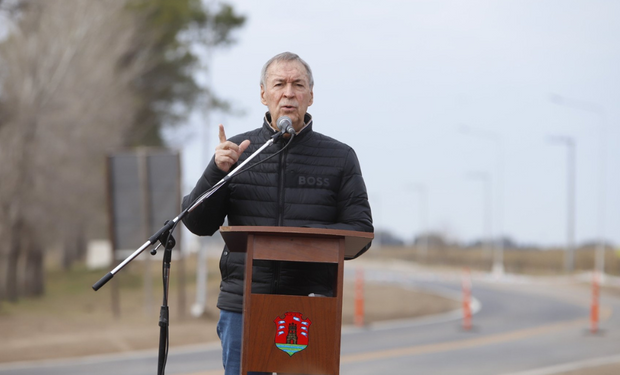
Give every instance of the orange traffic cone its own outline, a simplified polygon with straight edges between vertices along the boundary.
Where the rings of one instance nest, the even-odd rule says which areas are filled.
[[[471,299],[471,278],[469,269],[465,268],[462,280],[462,292],[463,298],[462,302],[463,312],[463,317],[462,326],[463,330],[470,330],[472,327],[472,322]]]
[[[355,293],[355,300],[354,323],[356,326],[361,327],[364,325],[364,273],[362,268],[358,267],[356,270]]]

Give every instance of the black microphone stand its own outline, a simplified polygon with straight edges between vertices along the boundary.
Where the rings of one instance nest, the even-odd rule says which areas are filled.
[[[160,243],[165,243],[164,250],[162,270],[163,286],[163,301],[160,310],[159,324],[160,328],[158,362],[158,367],[157,374],[160,375],[164,374],[169,344],[169,312],[168,301],[169,281],[172,250],[175,247],[176,241],[170,232],[164,232],[159,238]],[[156,248],[151,251],[151,255],[156,255]]]
[[[168,290],[169,282],[169,278],[172,250],[176,243],[172,233],[176,227],[177,223],[181,221],[186,214],[192,211],[218,190],[236,174],[241,171],[246,164],[268,147],[274,143],[284,134],[280,131],[271,136],[269,140],[236,168],[229,172],[225,177],[204,193],[192,204],[172,220],[166,221],[165,225],[154,234],[139,248],[135,251],[116,267],[104,276],[92,286],[93,290],[97,291],[110,280],[121,270],[128,264],[142,253],[147,248],[160,242],[150,253],[154,256],[158,248],[164,244],[163,268],[162,272],[164,288],[163,295],[163,302],[160,311],[160,317],[159,321],[160,331],[157,375],[164,375],[167,358],[169,338],[168,339],[169,327]]]

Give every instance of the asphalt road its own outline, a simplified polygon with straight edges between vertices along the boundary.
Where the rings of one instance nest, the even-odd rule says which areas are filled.
[[[465,332],[461,327],[460,313],[456,312],[428,318],[395,322],[361,328],[345,327],[342,335],[341,375],[411,374],[536,375],[559,373],[566,369],[566,364],[586,365],[601,360],[613,361],[620,352],[620,315],[614,312],[620,311],[620,301],[617,297],[602,295],[600,331],[596,334],[589,333],[590,290],[567,279],[531,279],[510,277],[494,278],[489,275],[474,275],[472,292],[476,300],[476,312],[473,317],[473,328]],[[124,355],[92,357],[75,360],[0,365],[0,375],[101,375],[105,374],[128,375],[156,374],[157,351],[148,351]],[[456,298],[460,295],[461,275],[440,273],[399,265],[376,266],[360,263],[367,267],[365,273],[368,279],[384,282],[392,282],[416,288],[430,289]],[[166,375],[222,375],[219,344],[212,344],[170,351]]]

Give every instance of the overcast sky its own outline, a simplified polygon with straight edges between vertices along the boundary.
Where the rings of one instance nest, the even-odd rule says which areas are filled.
[[[271,0],[251,1],[233,0],[234,9],[248,17],[246,26],[236,34],[239,42],[229,49],[217,51],[213,57],[211,82],[216,93],[244,112],[242,117],[215,113],[210,120],[208,152],[211,156],[217,137],[217,123],[224,123],[228,137],[258,127],[266,110],[259,100],[259,76],[262,65],[272,56],[285,50],[297,53],[311,65],[315,77],[314,104],[308,109],[315,119],[314,129],[351,145],[358,154],[367,186],[376,228],[389,230],[409,241],[425,227],[422,193],[414,187],[424,186],[428,195],[428,230],[438,231],[456,240],[469,241],[488,236],[487,221],[490,217],[492,235],[505,234],[519,242],[563,246],[567,241],[567,146],[549,142],[548,136],[570,136],[576,144],[576,239],[580,242],[604,237],[620,245],[620,90],[620,0],[448,1],[444,0],[322,1],[287,2]],[[202,113],[195,114],[186,128],[171,135],[174,144],[183,150],[185,188],[190,190],[205,166],[203,129],[206,122]],[[491,188],[491,216],[485,208],[486,188]]]

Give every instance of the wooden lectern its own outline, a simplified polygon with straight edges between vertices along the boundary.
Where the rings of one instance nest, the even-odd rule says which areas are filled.
[[[248,371],[274,372],[292,374],[308,374],[335,375],[339,374],[343,292],[343,272],[344,260],[356,258],[373,238],[373,233],[352,231],[310,228],[280,227],[231,226],[220,228],[220,232],[230,251],[246,253],[244,297],[244,321],[241,360],[241,375],[246,375]],[[334,297],[298,296],[251,293],[252,265],[254,260],[329,263],[337,265],[336,278],[333,282]]]

